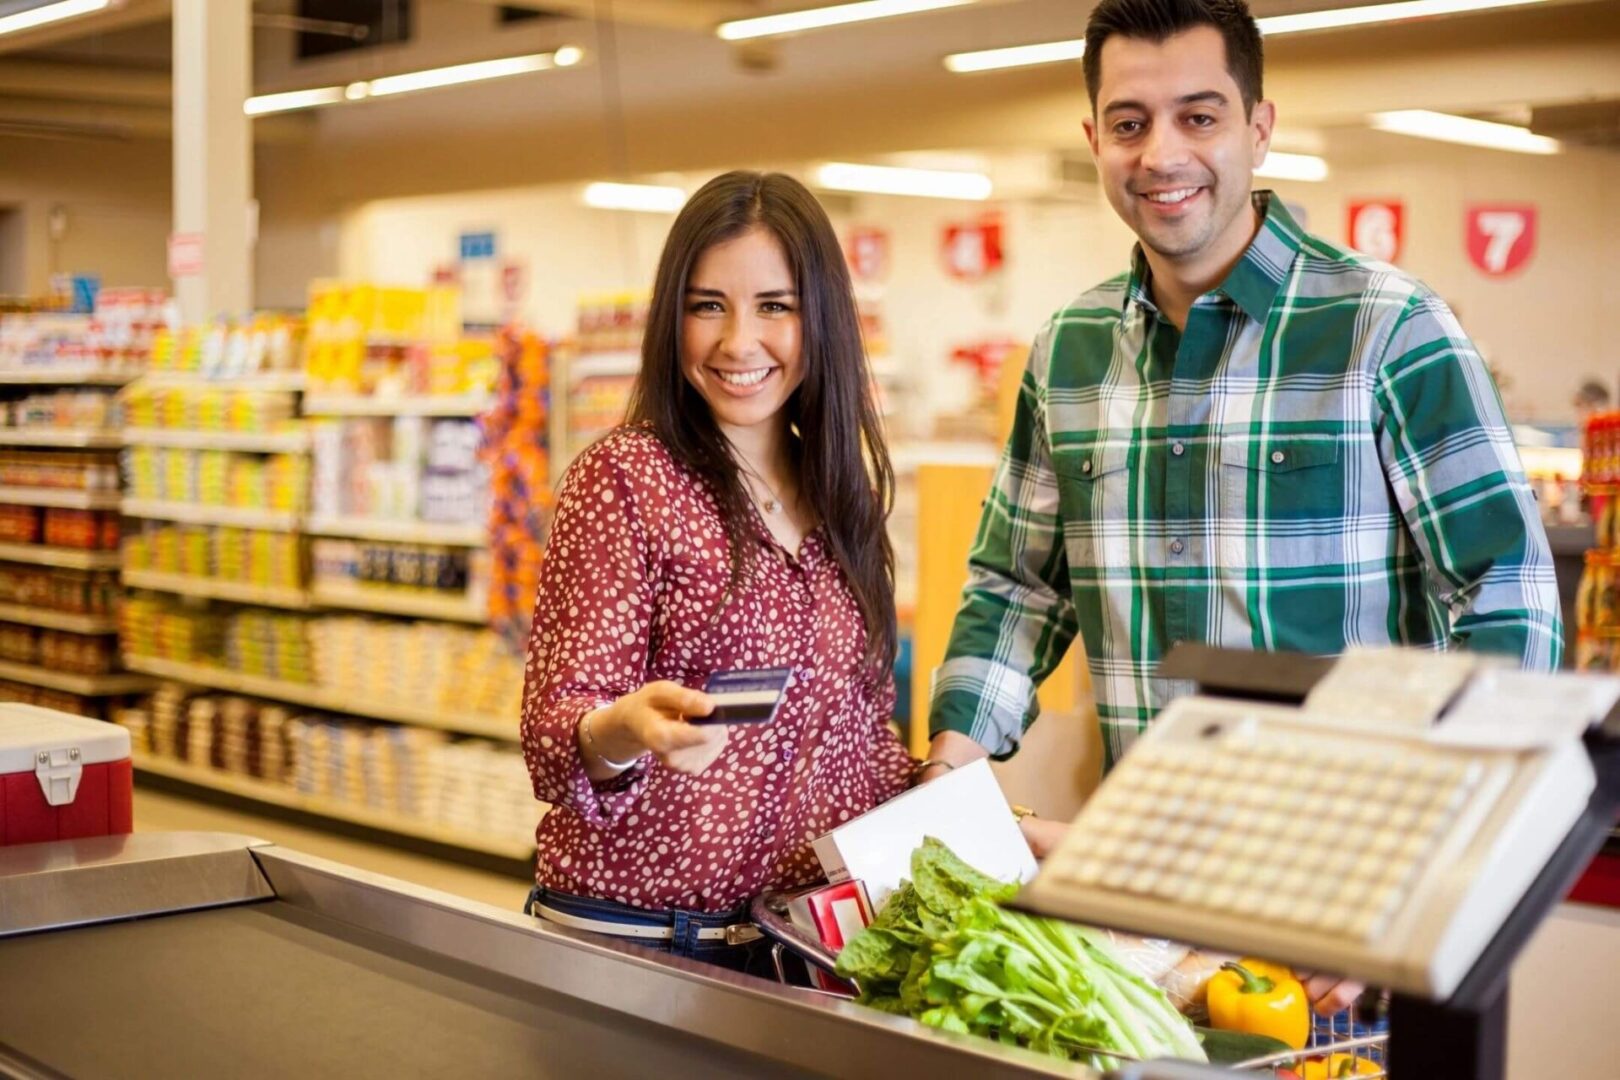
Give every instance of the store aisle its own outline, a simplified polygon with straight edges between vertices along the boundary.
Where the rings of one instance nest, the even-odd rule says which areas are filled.
[[[209,804],[137,787],[134,800],[134,815],[136,831],[211,831],[244,834],[281,844],[289,848],[448,893],[516,911],[520,909],[529,887],[524,880],[301,826],[278,819]]]

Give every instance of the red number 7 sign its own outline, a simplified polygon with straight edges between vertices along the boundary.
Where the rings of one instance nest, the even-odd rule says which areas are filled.
[[[1466,244],[1470,260],[1488,276],[1499,277],[1508,275],[1522,268],[1529,260],[1535,250],[1537,227],[1537,207],[1526,204],[1498,204],[1470,207],[1466,215]]]

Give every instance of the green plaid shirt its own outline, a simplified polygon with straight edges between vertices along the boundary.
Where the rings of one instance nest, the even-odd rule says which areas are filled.
[[[1553,669],[1562,654],[1562,628],[1551,554],[1493,383],[1478,354],[1445,304],[1413,277],[1304,233],[1269,191],[1254,198],[1265,223],[1221,287],[1195,301],[1182,333],[1156,311],[1139,247],[1132,272],[1104,283],[1052,317],[1034,342],[1010,438],[1000,462],[971,555],[971,572],[943,666],[934,673],[931,731],[961,731],[1000,757],[1011,753],[1038,712],[1034,694],[1079,633],[1086,649],[1110,766],[1167,702],[1191,688],[1153,675],[1174,641],[1334,655],[1352,644],[1398,644],[1513,654],[1529,669]]]

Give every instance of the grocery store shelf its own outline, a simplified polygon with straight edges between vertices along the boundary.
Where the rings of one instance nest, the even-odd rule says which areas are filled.
[[[152,500],[124,499],[121,510],[126,516],[200,524],[206,524],[286,532],[298,529],[299,515],[295,512]],[[7,501],[2,497],[4,489],[0,489],[0,502]]]
[[[394,589],[325,585],[317,585],[312,589],[311,596],[316,605],[442,620],[483,624],[488,621],[487,610],[472,605],[464,596],[447,597],[430,594],[407,592]]]
[[[303,415],[352,416],[477,416],[493,407],[495,399],[489,395],[390,397],[308,394],[304,399],[302,409]]]
[[[80,448],[117,448],[124,442],[118,429],[83,429],[35,427],[0,428],[0,446]]]
[[[155,571],[124,569],[122,576],[123,585],[192,596],[282,608],[305,609],[310,606],[310,597],[304,589],[264,586],[218,578]]]
[[[160,371],[147,374],[141,381],[142,386],[156,388],[201,388],[275,392],[297,392],[304,388],[306,381],[303,371],[285,372],[260,372],[231,375],[222,373],[210,374],[199,372]]]
[[[0,604],[0,622],[17,623],[83,634],[98,634],[115,633],[119,627],[116,615],[90,615],[56,611],[32,605]]]
[[[391,702],[374,697],[362,698],[348,692],[264,677],[248,675],[209,665],[179,662],[125,654],[124,663],[127,668],[162,678],[301,705],[336,713],[365,717],[510,741],[517,739],[517,719],[471,715],[460,716],[406,702]]]
[[[304,521],[302,531],[311,535],[455,546],[481,547],[486,544],[486,531],[484,525],[450,524],[341,516],[337,517],[312,517]]]
[[[151,689],[151,680],[142,676],[122,673],[99,675],[84,675],[48,670],[37,665],[0,660],[0,679],[9,680],[85,696],[109,696],[142,692]]]
[[[40,487],[0,486],[0,503],[74,509],[119,509],[121,495],[116,491],[91,491],[76,489],[57,489]]]
[[[571,382],[590,377],[603,376],[613,377],[634,375],[639,372],[642,358],[640,352],[591,353],[567,361],[567,377]]]
[[[473,834],[400,815],[330,799],[307,795],[289,787],[135,751],[132,757],[135,770],[240,797],[272,804],[320,816],[508,859],[525,860],[533,857],[533,843]]]
[[[87,570],[117,570],[121,564],[121,554],[116,551],[85,550],[34,544],[0,543],[0,562],[15,562],[64,568]]]
[[[123,431],[124,442],[130,445],[196,449],[228,450],[269,453],[301,453],[308,451],[310,443],[308,433],[303,431],[272,433],[141,428],[128,428]]]
[[[65,368],[53,368],[0,370],[0,385],[96,385],[119,386],[129,383],[141,375],[143,369]]]

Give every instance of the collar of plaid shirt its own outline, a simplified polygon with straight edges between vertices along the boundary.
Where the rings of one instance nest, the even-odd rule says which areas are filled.
[[[1550,553],[1491,378],[1450,311],[1421,282],[1303,232],[1271,192],[1257,192],[1262,224],[1248,250],[1217,289],[1195,301],[1182,334],[1157,314],[1140,248],[1130,272],[1091,290],[1051,320],[1035,341],[1015,420],[975,542],[970,578],[943,665],[935,672],[930,729],[966,733],[1000,757],[1011,753],[1038,710],[1033,694],[1078,634],[1086,650],[1110,765],[1168,700],[1190,688],[1153,677],[1163,653],[1177,640],[1332,655],[1355,643],[1468,648],[1512,654],[1532,669],[1557,666],[1563,634]]]

